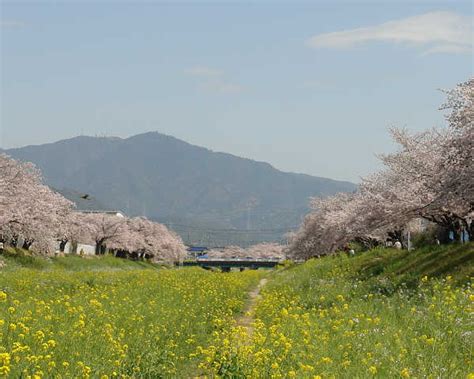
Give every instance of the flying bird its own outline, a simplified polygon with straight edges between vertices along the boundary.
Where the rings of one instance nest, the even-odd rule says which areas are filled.
[[[85,194],[80,197],[85,200],[90,200],[90,195],[89,194]]]

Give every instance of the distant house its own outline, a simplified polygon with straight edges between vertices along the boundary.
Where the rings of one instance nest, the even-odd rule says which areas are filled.
[[[84,244],[80,243],[72,243],[69,241],[65,244],[64,248],[64,252],[62,253],[69,254],[91,255],[95,255],[95,245]],[[56,249],[56,253],[60,253],[60,249],[59,242],[57,242]]]
[[[96,255],[96,246],[87,244],[79,243],[73,243],[69,240],[64,247],[64,252],[67,253],[85,255]],[[122,218],[126,218],[124,212],[116,210],[77,210],[77,212],[85,214],[103,214],[116,216]],[[55,252],[60,252],[59,243],[58,241],[58,245]]]
[[[78,210],[76,211],[81,213],[88,214],[103,214],[114,215],[119,217],[124,218],[126,217],[124,213],[124,212],[116,210],[107,211],[101,210]]]

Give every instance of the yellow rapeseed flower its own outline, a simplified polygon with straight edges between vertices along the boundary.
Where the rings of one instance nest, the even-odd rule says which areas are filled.
[[[409,378],[410,376],[410,372],[408,368],[403,368],[405,369],[401,370],[400,375],[404,378]]]

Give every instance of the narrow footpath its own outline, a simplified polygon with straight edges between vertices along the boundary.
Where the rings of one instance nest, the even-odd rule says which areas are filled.
[[[260,281],[257,287],[249,293],[249,300],[247,305],[242,315],[236,321],[237,326],[245,329],[248,338],[252,338],[254,326],[253,328],[255,310],[257,303],[261,296],[260,293],[261,289],[266,285],[268,280],[264,278],[260,280]]]

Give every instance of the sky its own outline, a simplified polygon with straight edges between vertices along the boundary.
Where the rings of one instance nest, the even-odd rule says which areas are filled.
[[[380,167],[375,154],[394,151],[387,129],[392,126],[405,127],[413,131],[445,126],[443,115],[438,109],[445,99],[440,89],[449,89],[473,76],[473,15],[471,1],[329,1],[304,2],[164,2],[66,1],[44,2],[2,1],[0,11],[1,72],[0,147],[6,148],[51,142],[80,135],[125,137],[149,131],[158,131],[210,149],[270,163],[278,169],[358,182],[361,178]]]

